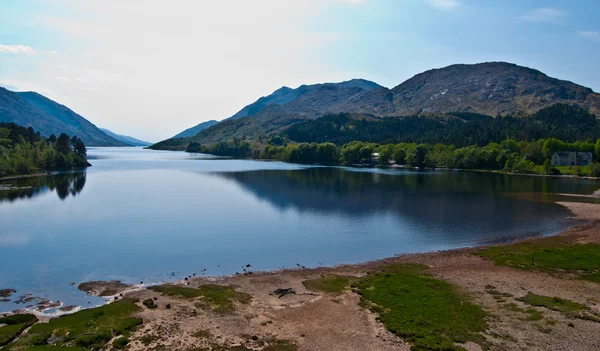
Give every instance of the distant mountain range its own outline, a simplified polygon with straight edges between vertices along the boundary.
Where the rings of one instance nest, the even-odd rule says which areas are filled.
[[[600,95],[587,88],[570,82],[552,78],[537,70],[503,62],[490,62],[470,65],[460,64],[423,72],[391,89],[366,80],[356,79],[345,82],[307,85],[294,89],[283,87],[247,106],[234,115],[192,136],[186,134],[180,139],[171,139],[155,144],[152,148],[184,149],[191,141],[207,145],[237,137],[255,140],[262,136],[281,132],[297,122],[319,118],[326,114],[346,113],[363,114],[379,117],[443,114],[450,112],[468,112],[489,115],[529,115],[556,103],[575,104],[586,108],[595,115],[600,115]]]
[[[171,139],[190,137],[194,136],[200,132],[201,131],[219,123],[219,122],[215,120],[211,120],[209,121],[203,122],[193,127],[189,128],[178,134],[172,137]]]
[[[57,136],[64,132],[70,136],[74,135],[81,139],[87,146],[132,146],[135,139],[128,137],[121,137],[115,134],[109,135],[89,121],[69,108],[35,92],[14,92],[0,87],[0,122],[12,122],[22,126],[29,127],[39,130],[41,134],[47,137],[53,134]],[[145,146],[151,144],[142,142]]]
[[[104,128],[99,128],[100,130],[109,136],[117,140],[132,146],[148,146],[152,144],[152,143],[144,141],[128,136],[116,134],[109,130]]]

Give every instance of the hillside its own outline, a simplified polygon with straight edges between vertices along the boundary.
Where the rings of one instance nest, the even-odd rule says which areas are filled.
[[[48,136],[54,134],[57,136],[63,133],[76,136],[82,140],[87,146],[130,146],[107,135],[90,122],[65,106],[57,103],[41,95],[34,92],[13,92],[0,87],[0,122],[12,122],[27,127],[32,127],[37,130],[44,136]]]
[[[347,82],[310,85],[292,89],[284,87],[244,108],[239,112],[223,122],[206,129],[192,137],[166,141],[155,147],[167,144],[173,149],[184,149],[187,144],[192,141],[202,144],[211,144],[236,137],[254,140],[269,134],[282,132],[297,122],[316,119],[327,114],[352,113],[366,114],[378,117],[403,116],[418,114],[441,114],[453,112],[468,112],[493,116],[502,115],[528,116],[544,108],[558,103],[579,105],[600,116],[600,95],[585,87],[570,82],[552,78],[536,70],[504,62],[491,62],[469,65],[454,65],[439,69],[430,70],[417,75],[392,89],[388,89],[364,80],[352,80]]]
[[[148,146],[152,144],[152,143],[140,140],[130,136],[127,136],[114,133],[111,131],[107,129],[103,128],[99,128],[100,130],[109,136],[117,140],[130,145],[133,146]]]
[[[557,103],[578,104],[586,108],[596,115],[600,115],[600,95],[585,87],[566,81],[552,78],[537,70],[503,62],[493,62],[471,65],[454,65],[439,69],[433,69],[417,75],[392,89],[396,116],[425,112],[473,112],[495,116],[499,114],[531,114],[544,107]]]
[[[186,137],[190,137],[194,136],[199,133],[199,132],[212,126],[219,123],[218,121],[214,120],[208,120],[210,121],[203,122],[193,127],[189,128],[178,134],[172,137],[172,139],[182,138]]]

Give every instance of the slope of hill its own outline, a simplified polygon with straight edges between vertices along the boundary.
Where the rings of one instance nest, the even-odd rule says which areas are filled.
[[[454,65],[439,69],[430,70],[417,75],[392,89],[388,89],[364,80],[353,80],[341,83],[319,84],[292,89],[284,87],[244,108],[226,121],[201,131],[195,136],[166,143],[175,148],[184,149],[186,144],[192,141],[202,144],[209,144],[237,137],[255,140],[262,136],[279,132],[300,121],[313,120],[327,114],[348,113],[368,114],[376,117],[404,116],[430,113],[469,112],[495,116],[499,114],[528,116],[543,108],[559,103],[580,105],[596,115],[600,115],[600,95],[585,87],[570,82],[552,78],[536,70],[504,62],[490,62],[470,65]]]
[[[193,127],[189,128],[178,134],[172,137],[172,139],[182,138],[195,136],[197,134],[201,131],[219,123],[218,121],[214,120],[208,120],[210,121],[203,122]]]
[[[109,136],[117,140],[130,145],[133,146],[148,146],[152,144],[152,143],[144,141],[128,136],[117,134],[107,129],[103,128],[99,128],[100,130]]]
[[[600,95],[595,93],[590,89],[570,82],[552,78],[537,70],[503,62],[491,62],[471,65],[460,64],[427,71],[417,75],[392,89],[396,115],[404,115],[425,112],[473,112],[491,115],[504,114],[531,114],[544,107],[558,103],[576,103],[586,108],[596,115],[600,114]]]
[[[57,136],[63,133],[80,138],[87,146],[127,146],[129,145],[117,140],[107,135],[90,122],[66,107],[55,102],[39,94],[32,92],[13,92],[0,87],[0,122],[12,122],[27,127],[32,127],[45,136],[53,134]]]

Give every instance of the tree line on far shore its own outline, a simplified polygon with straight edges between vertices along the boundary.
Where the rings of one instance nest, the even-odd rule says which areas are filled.
[[[260,158],[278,160],[297,163],[331,165],[387,165],[391,163],[413,167],[428,168],[446,168],[496,170],[501,170],[522,173],[530,173],[536,170],[538,165],[543,167],[543,172],[549,174],[558,173],[558,169],[553,169],[550,159],[555,152],[576,150],[582,152],[590,152],[595,155],[595,160],[600,161],[600,138],[596,143],[586,142],[566,143],[553,138],[529,142],[524,141],[518,142],[511,139],[496,143],[490,143],[484,146],[470,146],[459,148],[453,145],[404,143],[382,145],[378,144],[355,141],[338,147],[332,143],[310,143],[290,144],[286,146],[279,146],[267,145],[260,154]],[[598,164],[594,164],[591,168],[596,170],[596,176],[600,176],[600,168]]]
[[[84,143],[77,136],[70,137],[64,133],[58,136],[50,135],[47,139],[30,127],[26,128],[13,123],[0,123],[0,177],[15,175],[24,175],[43,171],[64,170],[83,168],[88,166],[87,158],[87,151]]]

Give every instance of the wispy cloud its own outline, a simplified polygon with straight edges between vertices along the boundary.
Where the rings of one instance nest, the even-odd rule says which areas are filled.
[[[450,11],[454,10],[461,6],[462,4],[460,1],[456,0],[425,0],[426,3],[432,7],[439,10]]]
[[[562,19],[566,16],[566,13],[554,8],[547,7],[543,8],[539,8],[531,11],[521,17],[521,19],[533,22],[546,23],[552,23],[556,24],[560,23]]]
[[[0,53],[22,54],[35,54],[38,52],[32,48],[28,46],[20,45],[6,45],[0,44]]]
[[[55,50],[50,50],[46,52],[46,54],[51,55],[59,55],[59,52]]]
[[[578,35],[584,38],[600,42],[600,31],[578,31]]]
[[[62,76],[58,76],[54,79],[56,79],[56,81],[62,82],[66,82],[70,81],[70,79],[66,77]]]

